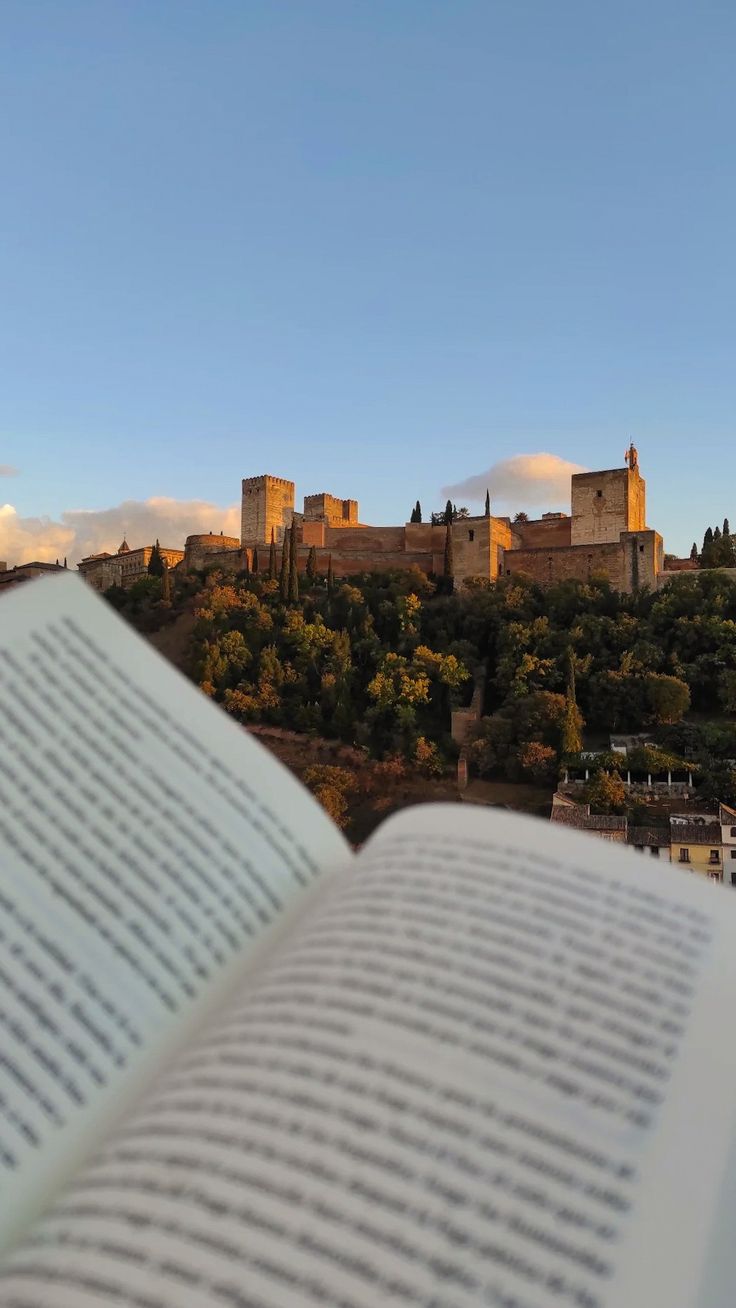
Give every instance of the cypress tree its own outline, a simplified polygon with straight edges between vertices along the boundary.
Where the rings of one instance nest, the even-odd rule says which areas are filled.
[[[714,542],[721,539],[721,530],[717,525],[713,533],[713,538]]]
[[[422,522],[422,514],[421,505],[419,500],[417,500],[415,508],[415,520],[418,524]]]
[[[452,503],[448,498],[444,513],[444,524],[447,526],[452,524],[453,518],[453,507]]]
[[[730,528],[728,519],[726,516],[723,523],[722,534],[724,538],[730,536]]]
[[[289,576],[288,599],[291,604],[299,604],[298,557],[297,532],[296,518],[293,518],[290,533],[290,561]]]
[[[160,544],[157,538],[150,557],[147,570],[149,575],[160,577],[163,575],[164,565],[160,549]]]
[[[257,546],[253,548],[252,563],[252,571],[255,576],[257,576],[259,571],[258,551]]]
[[[695,542],[693,542],[690,553],[690,559],[697,562],[698,560],[698,553],[697,546]]]
[[[409,522],[410,520],[410,524],[416,523],[416,507],[414,507],[411,512]]]
[[[316,549],[313,544],[310,548],[306,566],[306,573],[310,581],[315,582],[317,568]]]
[[[444,575],[447,584],[446,588],[449,593],[453,588],[454,559],[452,533],[452,526],[449,521],[446,525],[446,535],[444,557]]]
[[[490,498],[489,489],[486,490],[485,505],[485,517],[491,517],[490,506]]]
[[[568,645],[567,652],[567,678],[565,711],[561,734],[561,751],[563,755],[578,754],[582,747],[582,741],[580,733],[580,717],[576,700],[575,667],[574,654],[572,645]]]
[[[167,606],[171,604],[171,584],[170,571],[165,557],[162,561],[163,565],[162,579],[162,603]]]
[[[285,603],[288,601],[289,585],[289,534],[284,530],[282,545],[281,566],[279,580],[279,587],[281,600]]]
[[[332,561],[331,553],[328,560],[327,587],[328,593],[332,592],[334,583]]]
[[[574,704],[576,704],[575,660],[572,645],[568,645],[567,652],[567,684],[566,688],[567,698]]]
[[[269,571],[268,575],[270,580],[276,580],[277,574],[275,540],[274,529],[272,525],[271,531],[271,535],[269,555]]]
[[[712,528],[708,527],[705,532],[703,542],[703,550],[705,550],[708,545],[712,544],[714,537]]]

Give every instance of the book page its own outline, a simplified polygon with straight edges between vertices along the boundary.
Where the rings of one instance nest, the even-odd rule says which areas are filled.
[[[0,1298],[13,1308],[375,1308],[391,1305],[430,1308],[686,1308],[732,1302],[736,1260],[718,1213],[735,1188],[725,1169],[734,1139],[736,1076],[730,1021],[736,984],[736,902],[728,891],[610,845],[511,815],[459,805],[420,808],[388,821],[346,874],[335,879],[207,1035],[176,1062],[4,1267]]]
[[[346,843],[312,798],[248,733],[226,717],[128,627],[80,579],[67,576],[29,583],[0,604],[0,1243],[8,1243],[179,1041],[183,1041],[292,910],[296,911],[317,876],[351,857]]]

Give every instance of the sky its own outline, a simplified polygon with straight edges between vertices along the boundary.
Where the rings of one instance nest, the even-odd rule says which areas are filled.
[[[648,518],[673,552],[686,552],[708,525],[736,515],[735,7],[731,0],[616,0],[160,0],[0,0],[0,519],[0,556],[12,562],[115,546],[122,534],[150,533],[177,547],[187,530],[233,529],[241,477],[267,472],[295,480],[298,497],[320,491],[358,499],[363,522],[403,522],[419,497],[425,513],[443,506],[445,487],[490,482],[495,512],[566,508],[567,466],[618,467],[632,438],[648,485]]]

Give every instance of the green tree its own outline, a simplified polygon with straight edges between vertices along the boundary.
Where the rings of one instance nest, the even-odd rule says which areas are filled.
[[[289,534],[284,530],[282,545],[281,564],[279,582],[280,597],[283,603],[287,603],[289,596],[289,575],[290,571],[289,554]]]
[[[273,525],[271,531],[269,554],[269,565],[268,576],[270,580],[277,580],[276,548],[275,543],[275,535]]]
[[[161,579],[162,586],[161,595],[161,602],[166,606],[171,606],[171,582],[170,571],[166,559],[162,557],[163,569]]]
[[[514,523],[525,523],[529,521],[528,513],[521,511],[516,513],[513,519]]]
[[[690,559],[696,562],[698,561],[698,551],[697,546],[695,542],[693,542],[690,553]]]
[[[415,523],[422,523],[422,514],[421,505],[419,500],[417,499],[415,509]]]
[[[723,523],[722,534],[724,538],[730,536],[730,529],[729,522],[727,517],[725,517]]]
[[[487,518],[491,516],[490,503],[490,496],[489,489],[487,489],[485,499],[485,508],[484,513]]]
[[[159,540],[157,538],[150,557],[147,570],[150,576],[161,577],[164,571],[164,564],[161,552]]]
[[[253,574],[257,577],[259,572],[259,566],[258,551],[257,546],[253,548],[252,561],[252,570]]]
[[[670,724],[679,722],[690,707],[690,691],[688,685],[682,680],[673,676],[654,674],[646,678],[646,692],[652,716],[657,724]]]
[[[446,526],[452,524],[454,515],[452,502],[448,498],[444,512],[444,523]]]
[[[328,560],[327,583],[327,588],[328,594],[332,594],[334,587],[334,582],[332,561],[332,557],[330,553]]]
[[[610,772],[603,769],[596,773],[586,788],[586,799],[593,812],[606,814],[623,812],[626,801],[626,787],[617,771]]]
[[[298,557],[297,530],[296,518],[293,517],[290,532],[290,564],[289,573],[288,596],[289,603],[294,604],[299,604]]]
[[[731,713],[736,713],[736,670],[732,669],[725,669],[720,672],[718,690],[719,698],[721,705],[726,712]]]
[[[311,582],[315,581],[317,573],[317,564],[316,549],[314,545],[311,545],[309,552],[306,567],[306,574]]]

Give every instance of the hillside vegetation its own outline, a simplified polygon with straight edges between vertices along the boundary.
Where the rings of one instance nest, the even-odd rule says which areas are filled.
[[[619,594],[604,580],[570,581],[545,590],[519,576],[452,594],[417,570],[359,576],[335,585],[318,576],[298,578],[299,598],[285,601],[277,579],[213,572],[174,584],[170,605],[161,602],[161,579],[148,577],[129,590],[108,592],[109,600],[144,631],[163,627],[189,608],[193,612],[186,668],[204,691],[242,723],[269,723],[358,745],[374,760],[399,756],[427,776],[439,774],[456,753],[450,735],[450,710],[469,701],[478,670],[486,672],[486,699],[472,754],[480,774],[553,781],[563,759],[574,761],[583,743],[604,743],[609,732],[652,730],[660,750],[648,762],[694,763],[702,794],[736,800],[736,583],[719,573],[681,575],[660,593]]]

